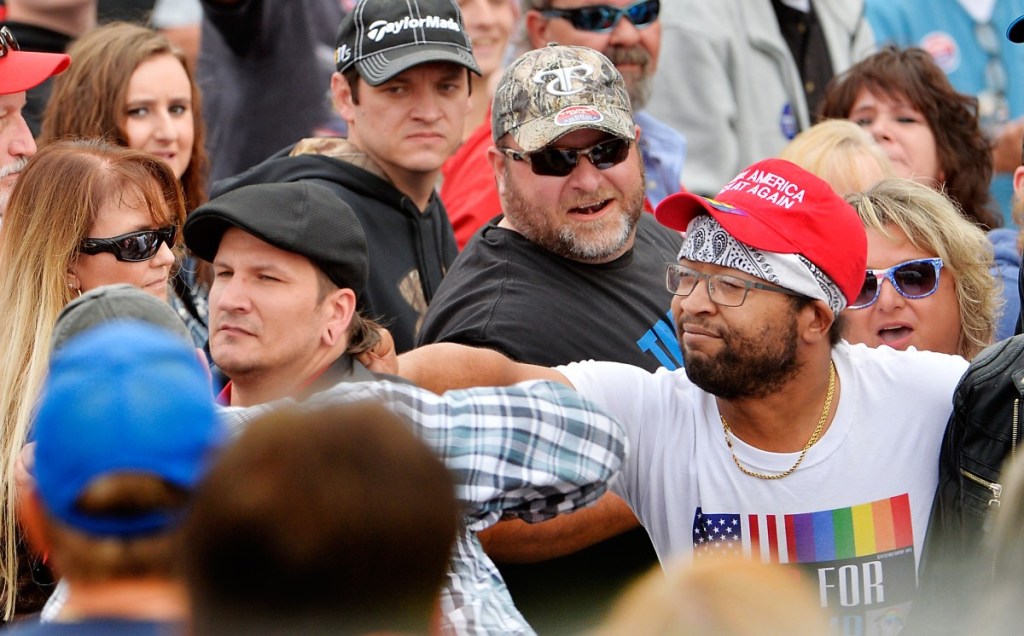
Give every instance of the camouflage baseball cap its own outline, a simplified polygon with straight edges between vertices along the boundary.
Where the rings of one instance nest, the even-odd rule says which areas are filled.
[[[562,136],[576,129],[597,129],[625,139],[635,140],[635,129],[630,101],[623,78],[612,62],[598,51],[586,47],[551,44],[545,47],[529,51],[517,58],[505,71],[495,92],[492,110],[492,130],[495,143],[508,132],[527,153],[543,148]]]

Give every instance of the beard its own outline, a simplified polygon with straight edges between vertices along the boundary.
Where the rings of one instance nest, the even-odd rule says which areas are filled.
[[[797,375],[802,366],[797,357],[798,336],[795,317],[783,326],[766,325],[755,334],[732,332],[720,334],[723,347],[717,355],[710,357],[687,351],[681,326],[678,330],[685,371],[690,380],[701,389],[721,399],[762,398],[776,392]]]
[[[648,51],[641,46],[624,47],[615,45],[608,48],[604,53],[616,67],[627,64],[636,64],[639,68],[639,72],[627,71],[622,73],[633,110],[637,111],[643,109],[648,102],[652,93],[653,85],[650,68],[652,60]]]
[[[571,260],[586,263],[599,263],[608,261],[622,251],[631,239],[643,210],[643,204],[645,195],[642,164],[637,156],[641,178],[636,188],[617,197],[623,210],[596,221],[578,222],[567,218],[564,211],[585,203],[579,200],[566,203],[561,201],[553,205],[539,205],[529,199],[513,178],[507,166],[505,170],[505,191],[502,197],[503,213],[517,231],[531,242],[550,252]],[[616,198],[614,192],[597,191],[588,201]]]

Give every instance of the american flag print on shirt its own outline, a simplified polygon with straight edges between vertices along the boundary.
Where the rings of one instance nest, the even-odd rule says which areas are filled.
[[[916,584],[913,532],[909,495],[903,494],[886,499],[838,509],[785,515],[708,512],[699,507],[695,511],[692,530],[694,556],[741,556],[769,563],[798,565],[812,576],[818,587],[821,605],[834,614],[833,625],[836,634],[869,635],[885,632],[909,610]]]

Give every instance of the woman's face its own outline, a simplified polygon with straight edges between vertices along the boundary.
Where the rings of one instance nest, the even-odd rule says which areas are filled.
[[[898,293],[888,278],[881,278],[877,300],[865,308],[845,310],[847,325],[845,336],[850,343],[863,343],[873,347],[885,345],[902,351],[912,346],[918,349],[958,355],[962,329],[953,276],[948,268],[943,267],[939,272],[938,287],[934,293],[923,298],[909,299]],[[867,268],[874,270],[883,270],[910,260],[932,258],[936,255],[913,246],[900,229],[890,226],[886,230],[893,236],[892,241],[871,228],[867,230],[868,246]]]
[[[119,261],[114,254],[107,252],[95,254],[79,254],[70,269],[76,281],[72,281],[83,293],[103,285],[122,283],[131,284],[166,302],[169,273],[175,257],[167,243],[161,243],[155,255],[148,260],[137,262]],[[87,234],[87,238],[108,238],[142,230],[159,229],[142,199],[135,192],[123,192],[107,199],[99,209],[95,221]]]
[[[467,32],[472,43],[473,54],[480,67],[483,77],[487,78],[503,69],[503,62],[508,42],[515,25],[515,11],[511,0],[459,0],[459,5]]]
[[[882,147],[891,161],[896,176],[915,179],[931,187],[944,182],[945,176],[940,165],[935,137],[924,115],[900,95],[887,96],[877,95],[866,88],[861,88],[847,118],[867,129]]]
[[[123,132],[130,148],[148,152],[161,158],[169,165],[176,176],[180,179],[187,169],[191,160],[194,140],[194,113],[192,108],[191,85],[184,67],[177,58],[169,54],[160,54],[147,59],[136,68],[129,82],[123,120]]]

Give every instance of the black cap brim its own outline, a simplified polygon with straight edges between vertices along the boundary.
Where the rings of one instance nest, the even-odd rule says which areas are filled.
[[[414,43],[409,46],[375,54],[356,62],[355,65],[362,79],[371,86],[378,86],[415,66],[428,63],[449,62],[465,67],[478,75],[482,74],[471,52],[460,47],[443,44],[424,44]]]
[[[368,274],[368,261],[366,239],[361,223],[350,206],[329,188],[314,183],[301,181],[247,185],[221,195],[193,211],[186,220],[183,232],[186,245],[201,259],[213,262],[228,228],[235,227],[276,248],[304,256],[323,271],[329,279],[340,287],[351,288],[360,296],[365,288]]]
[[[203,216],[189,216],[183,229],[183,236],[186,245],[193,254],[208,262],[212,262],[215,257],[224,233],[231,227],[238,227],[252,234],[252,229],[246,227],[235,219],[225,215],[211,213]]]
[[[1024,14],[1015,19],[1009,26],[1006,32],[1006,36],[1011,42],[1018,43],[1024,43]]]

